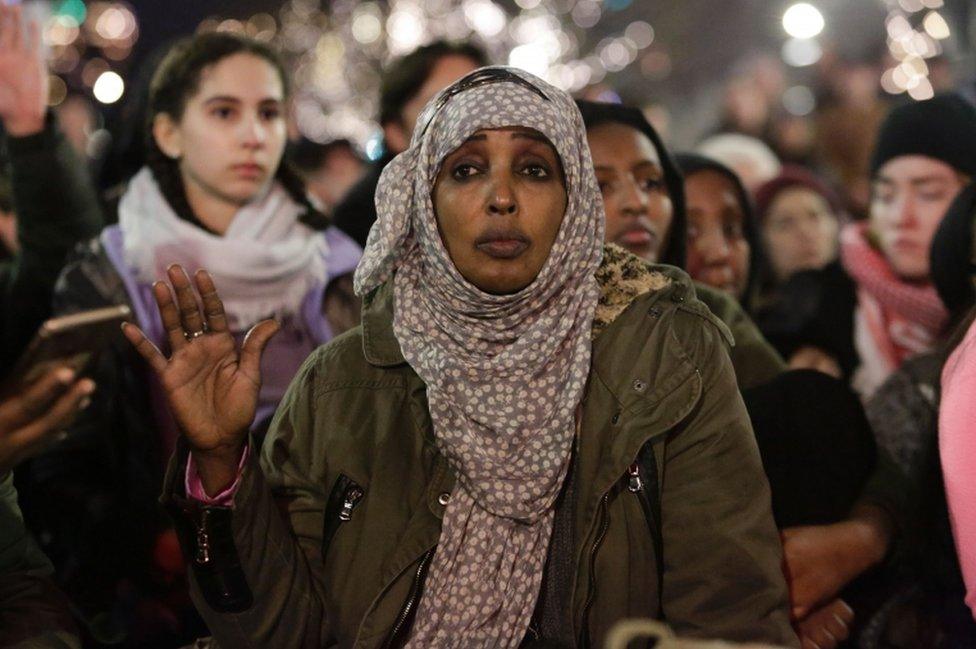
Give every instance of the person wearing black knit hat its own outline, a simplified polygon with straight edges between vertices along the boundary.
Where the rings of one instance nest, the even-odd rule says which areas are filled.
[[[952,201],[976,172],[976,109],[958,96],[946,94],[924,101],[902,105],[891,111],[879,131],[871,161],[872,197],[869,222],[848,225],[841,236],[841,257],[844,268],[857,284],[858,304],[855,314],[854,339],[860,362],[852,383],[866,399],[909,357],[931,350],[948,324],[948,314],[932,282],[929,251],[935,232]]]
[[[933,283],[943,303],[950,312],[950,318],[953,323],[959,322],[976,303],[976,229],[973,224],[976,219],[976,183],[971,183],[962,190],[949,207],[934,237],[930,252],[931,274]]]
[[[657,262],[685,268],[686,215],[684,185],[680,170],[658,134],[639,109],[621,105],[578,100],[604,204],[606,219],[606,241],[620,245],[648,262]],[[733,297],[706,285],[695,283],[697,297],[728,326],[736,342],[730,354],[739,387],[743,389],[764,383],[785,371],[785,364]]]

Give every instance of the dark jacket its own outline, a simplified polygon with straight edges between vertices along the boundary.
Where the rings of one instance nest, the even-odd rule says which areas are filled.
[[[56,279],[68,253],[77,242],[94,235],[102,227],[101,216],[87,178],[70,145],[59,131],[53,117],[49,117],[42,132],[22,138],[7,138],[6,145],[14,193],[13,200],[21,246],[21,253],[0,265],[0,341],[0,366],[5,373],[21,354],[38,328],[51,314],[51,296]],[[52,566],[25,528],[12,476],[0,476],[0,645],[42,647],[76,647],[77,640],[66,602],[51,582]],[[53,165],[64,171],[47,184],[36,180]],[[63,200],[62,195],[76,196],[82,199],[76,204]]]
[[[730,341],[726,328],[697,300],[687,275],[668,267],[648,267],[629,254],[627,263],[645,268],[637,298],[606,282],[596,321],[607,324],[593,341],[592,369],[581,411],[581,430],[574,453],[574,499],[570,510],[573,545],[569,619],[580,646],[600,647],[611,624],[625,617],[662,615],[681,634],[797,645],[789,620],[779,538],[771,516],[769,490],[725,347]],[[217,642],[224,647],[396,647],[409,635],[410,613],[421,595],[425,572],[438,541],[444,508],[456,478],[434,442],[424,383],[405,361],[392,330],[392,292],[389,282],[364,299],[363,325],[319,349],[306,363],[277,412],[262,452],[247,465],[232,507],[202,507],[183,493],[186,452],[176,455],[163,494],[177,518],[185,554],[192,559],[193,595]],[[631,469],[643,448],[650,449],[655,475],[633,482]]]
[[[366,244],[369,232],[377,217],[375,202],[375,193],[382,172],[386,165],[393,159],[393,155],[388,154],[369,165],[361,179],[352,187],[344,198],[335,208],[333,214],[333,221],[336,226],[343,231],[364,248]]]

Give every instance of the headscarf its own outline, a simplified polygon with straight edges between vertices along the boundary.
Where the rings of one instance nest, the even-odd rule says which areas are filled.
[[[536,604],[553,523],[554,503],[567,472],[575,430],[575,415],[590,370],[590,332],[600,290],[594,276],[601,261],[605,217],[580,114],[569,95],[527,73],[513,68],[481,68],[441,92],[423,111],[409,149],[395,158],[384,171],[377,190],[377,218],[355,277],[356,292],[362,296],[394,276],[394,333],[409,364],[425,382],[436,442],[459,478],[444,515],[440,537],[408,646],[517,647],[522,641]],[[514,126],[533,128],[547,137],[561,158],[568,200],[562,224],[547,261],[532,284],[512,295],[491,295],[470,284],[456,269],[440,237],[431,196],[442,160],[479,130]],[[491,75],[518,75],[526,84],[509,81],[483,83]]]
[[[660,136],[641,111],[636,108],[616,104],[577,100],[585,125],[588,130],[607,123],[617,123],[636,129],[650,140],[660,160],[665,187],[672,206],[672,219],[658,258],[660,263],[684,268],[686,259],[686,207],[683,177],[680,170]]]
[[[745,290],[740,301],[747,313],[751,312],[757,276],[757,271],[761,263],[761,250],[753,203],[740,177],[731,169],[722,163],[699,154],[682,152],[677,154],[675,158],[686,179],[693,174],[702,171],[713,171],[728,179],[734,187],[734,191],[743,213],[743,230],[744,236],[750,247],[749,264],[749,273]]]

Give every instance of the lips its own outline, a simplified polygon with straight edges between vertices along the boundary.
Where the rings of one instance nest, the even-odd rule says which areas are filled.
[[[647,247],[653,244],[657,241],[657,237],[654,233],[647,229],[642,227],[636,227],[621,233],[617,238],[618,243],[626,247],[637,247],[642,248]]]
[[[231,166],[232,169],[237,175],[249,178],[256,178],[264,175],[264,167],[256,163],[241,163]]]
[[[495,259],[514,259],[521,255],[530,245],[530,240],[518,230],[510,229],[503,230],[491,230],[478,237],[475,241],[475,246],[478,250]]]

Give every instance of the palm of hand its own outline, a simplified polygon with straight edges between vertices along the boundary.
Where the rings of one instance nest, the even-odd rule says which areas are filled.
[[[223,446],[230,447],[238,443],[254,417],[260,386],[259,377],[251,375],[239,362],[235,341],[228,332],[205,334],[175,352],[160,377],[166,395],[177,423],[194,448],[209,452]]]
[[[8,52],[0,56],[0,115],[5,118],[15,114],[33,113],[38,112],[38,107],[43,107],[47,94],[46,84],[48,78],[39,61],[22,53],[12,53]]]

